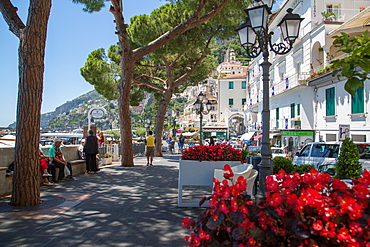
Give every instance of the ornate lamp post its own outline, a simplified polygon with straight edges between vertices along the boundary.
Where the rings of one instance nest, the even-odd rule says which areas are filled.
[[[149,119],[147,119],[143,122],[145,122],[145,127],[147,132],[150,130],[151,122]]]
[[[281,29],[282,37],[280,43],[272,43],[273,32],[268,31],[267,21],[272,9],[273,0],[255,0],[254,5],[256,5],[244,10],[247,15],[246,21],[239,27],[238,32],[241,44],[245,48],[249,58],[255,58],[262,53],[263,59],[261,65],[263,72],[262,80],[263,82],[263,99],[262,122],[262,138],[261,153],[262,157],[261,162],[259,165],[259,193],[258,197],[262,197],[266,195],[266,189],[265,184],[266,176],[270,175],[271,165],[271,152],[269,140],[270,120],[269,97],[269,69],[271,65],[269,61],[269,48],[275,53],[281,55],[286,54],[292,49],[293,45],[299,34],[300,24],[303,19],[297,14],[292,14],[292,9],[288,9],[286,14],[278,25]]]
[[[210,112],[212,104],[209,100],[204,104],[203,102],[205,98],[205,94],[201,93],[197,96],[197,99],[194,105],[196,112],[197,115],[200,115],[200,144],[202,144],[202,125],[203,115],[207,115]]]

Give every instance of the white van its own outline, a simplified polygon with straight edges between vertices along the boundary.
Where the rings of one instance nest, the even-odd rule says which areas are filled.
[[[306,164],[314,165],[318,169],[318,165],[323,164],[336,164],[336,159],[339,155],[340,147],[342,142],[332,142],[334,143],[326,142],[314,142],[304,146],[300,152],[296,154],[293,160],[293,165],[299,166]],[[354,143],[357,145],[360,156],[359,162],[363,164],[363,168],[369,169],[370,165],[370,143]]]

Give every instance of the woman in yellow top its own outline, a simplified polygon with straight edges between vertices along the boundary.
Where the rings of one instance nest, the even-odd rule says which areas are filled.
[[[145,140],[146,150],[147,162],[147,166],[153,166],[152,162],[153,162],[154,153],[155,149],[155,144],[156,142],[155,137],[151,136],[153,135],[153,132],[152,131],[148,131],[148,135]]]

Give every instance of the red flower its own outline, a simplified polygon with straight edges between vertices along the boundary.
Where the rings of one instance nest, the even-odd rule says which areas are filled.
[[[248,244],[252,246],[255,246],[256,244],[256,240],[252,238],[251,237],[248,241]]]
[[[206,234],[207,233],[203,230],[200,230],[199,237],[199,239],[204,240],[209,240],[210,238],[210,236]]]
[[[344,240],[346,240],[350,238],[349,232],[346,228],[342,228],[340,229],[339,230],[339,234],[338,232],[337,237],[339,241]]]
[[[312,224],[312,228],[316,231],[321,231],[323,228],[323,224],[321,220],[317,220],[316,222]]]

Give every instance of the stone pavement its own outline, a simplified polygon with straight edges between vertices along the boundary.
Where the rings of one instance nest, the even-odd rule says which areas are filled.
[[[181,228],[181,221],[187,216],[193,218],[197,217],[204,209],[194,208],[177,208],[177,184],[179,155],[172,155],[164,153],[164,157],[155,157],[152,167],[147,167],[145,156],[135,157],[135,167],[121,167],[118,163],[105,167],[96,174],[86,174],[78,176],[75,181],[66,181],[54,186],[43,186],[41,196],[43,203],[37,206],[27,207],[12,207],[8,205],[9,197],[0,199],[0,246],[156,246],[185,246],[184,236],[189,235],[191,231]]]

